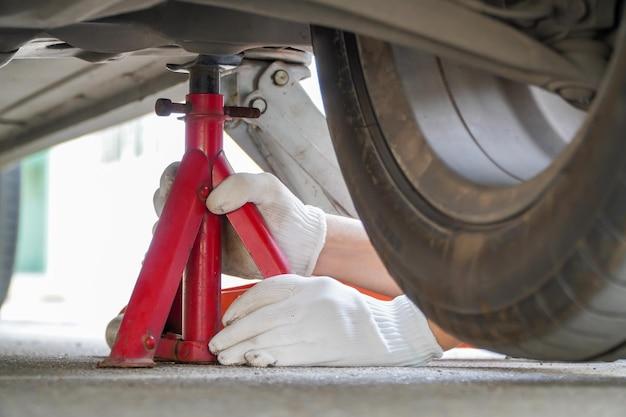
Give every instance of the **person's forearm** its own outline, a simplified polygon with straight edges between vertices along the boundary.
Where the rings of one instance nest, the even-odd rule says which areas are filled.
[[[388,296],[394,297],[404,294],[391,276],[377,254],[370,241],[361,222],[354,219],[326,214],[327,228],[326,240],[313,272],[314,275],[329,276],[348,284],[364,288]],[[429,320],[429,326],[441,347],[446,350],[456,347],[460,342],[455,338],[445,332],[434,323]]]
[[[320,276],[330,276],[345,283],[365,288],[384,295],[395,297],[403,293],[390,275],[375,251],[360,221],[354,219],[326,214],[327,230],[326,240],[312,274]]]

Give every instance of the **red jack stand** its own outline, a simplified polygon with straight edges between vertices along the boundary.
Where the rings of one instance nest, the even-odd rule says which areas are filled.
[[[180,66],[170,66],[171,69],[188,71],[190,75],[190,90],[183,105],[164,99],[157,100],[156,113],[164,116],[174,113],[183,113],[186,127],[186,149],[151,243],[109,357],[99,363],[99,367],[125,368],[152,367],[155,359],[187,363],[213,363],[217,360],[208,349],[208,342],[220,330],[221,264],[221,217],[210,213],[205,206],[205,200],[212,189],[233,172],[222,151],[224,120],[235,117],[254,118],[261,116],[257,109],[242,107],[223,107],[223,96],[219,93],[220,77],[218,64],[231,62],[220,62],[209,56],[199,56],[194,62]],[[264,277],[288,273],[289,267],[286,259],[273,239],[256,207],[248,204],[226,216]]]

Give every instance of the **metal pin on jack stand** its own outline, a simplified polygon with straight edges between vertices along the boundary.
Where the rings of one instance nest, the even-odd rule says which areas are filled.
[[[210,213],[205,206],[205,201],[212,188],[233,173],[222,149],[224,120],[235,117],[254,118],[261,116],[258,109],[243,107],[224,107],[224,97],[220,93],[220,64],[233,65],[239,57],[217,57],[201,55],[192,62],[181,65],[168,65],[168,69],[189,73],[189,92],[184,103],[173,103],[167,99],[158,99],[155,108],[158,115],[183,114],[186,127],[186,149],[135,286],[109,357],[99,363],[100,367],[125,368],[154,366],[154,360],[172,361],[186,363],[213,363],[216,359],[208,349],[208,343],[220,327],[220,297],[225,297],[220,287],[221,275],[221,217]],[[264,277],[289,273],[289,266],[255,206],[248,204],[226,216]]]

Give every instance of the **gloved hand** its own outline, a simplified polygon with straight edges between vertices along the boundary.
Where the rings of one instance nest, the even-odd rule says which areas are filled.
[[[326,229],[326,218],[324,212],[319,208],[304,204],[295,196],[272,174],[264,173],[259,174],[239,173],[227,178],[210,194],[206,202],[209,210],[216,214],[224,214],[235,210],[248,202],[256,204],[270,231],[290,263],[292,272],[304,276],[311,275],[325,241]],[[256,267],[232,227],[228,226],[224,232],[223,257],[224,262],[223,269],[226,274],[246,278],[261,278]],[[156,213],[160,216],[174,180],[179,163],[173,163],[166,168],[161,177],[160,186],[155,192],[153,200]]]
[[[391,301],[381,301],[360,293],[356,290],[328,277],[304,278],[296,275],[288,274],[267,279],[258,283],[235,301],[225,313],[223,319],[224,329],[210,341],[209,348],[223,365],[282,366],[412,366],[425,364],[432,359],[440,357],[442,352],[423,314],[403,295]]]

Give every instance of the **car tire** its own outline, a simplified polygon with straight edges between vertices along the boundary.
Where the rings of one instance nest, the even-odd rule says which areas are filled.
[[[515,187],[499,187],[503,200],[490,200],[484,185],[470,186],[441,162],[416,125],[392,56],[393,46],[377,40],[332,29],[312,27],[312,39],[328,123],[340,165],[357,210],[380,257],[403,290],[437,324],[460,339],[473,345],[515,356],[540,359],[565,360],[614,359],[625,356],[626,346],[626,139],[626,56],[624,31],[619,32],[613,57],[602,87],[573,146],[560,153],[556,162],[529,181],[528,193]],[[419,188],[427,183],[443,198],[435,203]],[[485,218],[463,218],[473,210]],[[400,157],[406,157],[415,164],[399,164]]]

